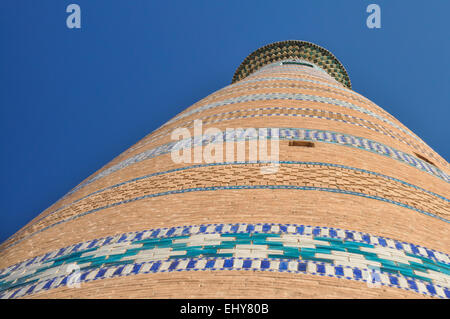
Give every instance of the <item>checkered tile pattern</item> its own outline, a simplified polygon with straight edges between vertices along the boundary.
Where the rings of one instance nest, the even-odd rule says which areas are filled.
[[[209,224],[158,229],[123,234],[94,240],[70,246],[9,267],[0,271],[0,297],[5,298],[15,298],[66,285],[74,274],[67,271],[69,265],[77,265],[80,269],[78,280],[82,283],[107,278],[137,274],[160,272],[199,270],[249,270],[303,273],[342,278],[380,284],[415,291],[422,294],[444,298],[450,298],[450,260],[447,254],[416,245],[358,232],[333,228],[288,224]]]
[[[293,100],[315,102],[340,106],[346,108],[358,111],[365,114],[382,121],[386,123],[408,135],[409,135],[415,139],[419,140],[419,138],[407,130],[388,119],[372,111],[355,104],[332,98],[306,94],[298,93],[262,93],[258,94],[243,95],[236,97],[234,97],[221,101],[210,103],[180,114],[164,124],[166,125],[170,124],[180,119],[214,108],[228,105],[253,101],[287,100]]]

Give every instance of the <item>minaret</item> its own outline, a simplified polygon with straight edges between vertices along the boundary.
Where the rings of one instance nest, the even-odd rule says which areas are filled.
[[[135,144],[85,180],[30,222],[0,246],[0,297],[5,298],[313,298],[450,298],[449,219],[449,164],[410,130],[379,106],[352,90],[350,79],[342,63],[326,49],[305,41],[283,41],[267,45],[250,54],[236,70],[231,85],[217,91],[196,103]]]

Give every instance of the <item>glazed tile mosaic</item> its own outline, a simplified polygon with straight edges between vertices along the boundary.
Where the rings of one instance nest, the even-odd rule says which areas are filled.
[[[345,68],[342,64],[332,53],[325,49],[312,43],[305,41],[289,40],[287,41],[276,42],[262,47],[248,55],[237,69],[233,77],[232,84],[256,72],[266,65],[279,61],[296,59],[309,62],[319,67],[324,70],[337,81],[351,89],[351,81]]]
[[[15,298],[66,285],[72,274],[66,269],[73,269],[75,264],[79,269],[79,283],[113,277],[160,272],[199,270],[213,271],[234,270],[268,271],[302,273],[320,275],[379,284],[414,291],[422,294],[444,298],[450,298],[450,255],[420,246],[364,233],[334,228],[288,224],[214,224],[155,229],[111,236],[73,245],[11,266],[0,271],[0,298]]]

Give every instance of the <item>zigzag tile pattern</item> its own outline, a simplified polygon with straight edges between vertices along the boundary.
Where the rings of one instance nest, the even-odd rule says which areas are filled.
[[[232,270],[272,271],[314,274],[391,286],[441,298],[450,298],[450,260],[448,255],[434,250],[412,244],[358,232],[333,228],[287,224],[214,224],[155,229],[112,236],[73,245],[0,270],[0,298],[15,298],[66,285],[74,275],[67,271],[75,265],[80,269],[79,278],[81,284],[89,281],[130,275],[161,272],[199,270],[219,271]]]
[[[304,41],[289,40],[289,41],[276,42],[260,48],[246,57],[236,71],[233,77],[232,83],[236,82],[259,70],[266,65],[278,61],[296,58],[310,62],[318,66],[324,70],[336,80],[345,86],[351,89],[351,84],[350,79],[345,68],[342,64],[332,53],[325,49],[312,43]]]

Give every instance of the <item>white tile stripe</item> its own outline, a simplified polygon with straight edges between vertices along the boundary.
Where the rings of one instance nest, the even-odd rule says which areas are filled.
[[[346,257],[349,262],[345,262],[342,258],[331,258],[336,260],[337,264],[344,265],[351,267],[357,266],[361,268],[365,268],[369,265],[376,266],[380,267],[380,264],[373,262],[369,262],[365,260],[359,255],[354,254],[335,251],[332,255],[346,255]],[[450,282],[448,276],[443,280],[442,274],[432,272],[431,274],[423,273],[415,271],[417,275],[421,275],[425,277],[431,278],[436,280],[440,283],[447,287]],[[277,251],[272,251],[266,248],[268,246],[262,246],[257,249],[254,254],[252,249],[252,256],[260,258],[266,258],[268,253],[277,253]],[[164,249],[159,249],[164,253],[158,255],[158,260],[164,259],[169,257],[169,249]],[[391,251],[395,251],[395,249],[388,248],[382,247],[377,247],[377,252],[382,253],[388,253]],[[306,240],[307,247],[313,239],[303,236],[298,236],[299,241]],[[313,229],[321,229],[317,227],[305,226],[305,233],[311,233]],[[206,235],[201,235],[203,239],[203,243],[208,243],[207,239],[211,237],[211,235],[217,235],[215,234],[204,234]],[[272,225],[270,230],[273,232],[278,232],[281,225]],[[170,261],[166,261],[163,265],[161,269],[166,271],[170,265]],[[293,235],[287,235],[281,239],[290,241],[293,239]],[[221,262],[223,265],[223,259],[216,264],[215,268],[222,268]],[[225,225],[224,229],[227,231],[231,231],[231,225]],[[345,232],[341,230],[336,232],[345,238]],[[130,272],[132,267],[130,264],[129,266],[125,266],[126,268],[125,272]],[[385,277],[381,276],[385,284],[388,284],[387,279],[389,277]],[[421,247],[417,247],[423,249],[417,249],[422,253],[426,253],[425,249]],[[239,229],[243,229],[246,224],[237,225]],[[24,293],[23,289],[20,289],[17,296]],[[311,272],[314,272],[314,265],[310,265],[311,269]],[[135,238],[134,234],[130,234],[129,238]],[[182,255],[185,253],[176,252],[176,255]],[[330,256],[331,255],[324,255],[325,258],[330,259]],[[201,227],[200,226],[196,226],[197,231],[199,231]],[[263,228],[263,225],[258,225],[262,228]],[[177,233],[175,230],[172,234]],[[418,258],[416,261],[421,262]],[[242,257],[250,257],[245,255]],[[176,228],[181,230],[181,227]],[[67,252],[71,249],[66,249]],[[272,264],[271,268],[275,267]],[[217,238],[217,236],[213,236],[212,237]],[[180,264],[178,268],[182,267]],[[211,228],[211,225],[207,226]],[[233,237],[227,237],[230,239]],[[138,247],[136,245],[132,247]],[[56,274],[59,271],[55,271]],[[90,273],[88,276],[92,276]],[[45,281],[45,275],[43,279]],[[141,260],[144,261],[149,261],[147,260]],[[424,285],[421,289],[423,290]],[[102,242],[101,240],[97,242]],[[187,265],[187,262],[184,263]]]
[[[172,227],[176,229],[180,229],[180,234],[187,230],[189,231],[185,234],[194,235],[199,235],[201,236],[214,234],[229,233],[233,225],[238,225],[239,229],[251,225],[255,226],[253,232],[263,232],[263,225],[272,225],[276,227],[284,226],[288,229],[282,233],[282,238],[288,239],[290,234],[295,234],[298,227],[304,227],[304,234],[301,236],[313,240],[312,232],[314,228],[320,230],[319,236],[329,237],[329,229],[336,231],[336,237],[347,241],[366,242],[377,247],[373,249],[378,253],[382,253],[387,250],[379,243],[379,239],[384,239],[387,243],[390,239],[359,232],[326,227],[291,224],[256,224],[236,223],[234,224],[214,224]],[[59,257],[67,255],[74,251],[74,247],[81,245],[76,251],[83,251],[92,241],[80,243],[69,246],[50,253],[28,259],[0,270],[0,276],[15,269],[19,270],[27,267],[26,265],[40,264],[46,260],[52,259],[57,255],[59,251],[65,251],[57,257]],[[396,241],[392,240],[394,250],[391,251],[396,253],[397,255],[404,256],[403,251],[420,256],[429,258],[426,250],[432,252],[437,260],[446,264],[450,264],[450,259],[448,254],[417,245],[413,246],[420,248],[418,254],[412,251],[410,243]],[[136,232],[132,232],[98,239],[92,248],[101,247],[101,243],[110,238],[108,245],[116,244],[125,235],[130,238],[134,238],[139,234],[147,234],[147,238],[154,232],[159,230],[157,238],[164,238],[166,233],[173,228],[160,228]],[[367,241],[361,240],[356,240],[355,235],[361,237],[366,236]],[[346,238],[346,232],[353,234],[354,239]],[[200,227],[207,227],[208,231],[200,233]],[[395,243],[402,244],[402,249],[395,248]],[[219,226],[223,226],[221,231],[214,231]],[[279,228],[272,228],[265,233],[274,233],[273,229]],[[370,248],[359,248],[364,251],[371,251]],[[121,241],[124,243],[130,242],[131,239]],[[169,238],[175,236],[172,234]],[[413,261],[413,257],[409,257]],[[326,243],[321,244],[326,246]]]

